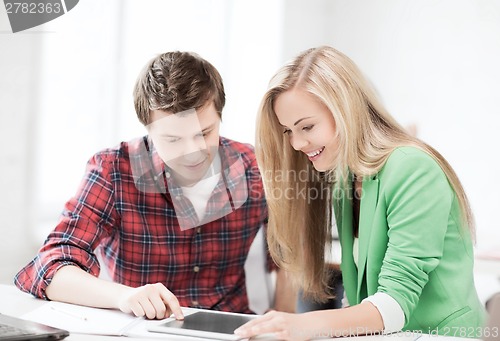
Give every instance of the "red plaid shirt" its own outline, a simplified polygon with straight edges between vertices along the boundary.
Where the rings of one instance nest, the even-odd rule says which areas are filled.
[[[115,282],[135,287],[150,283],[161,282],[176,295],[182,306],[238,312],[250,313],[245,284],[244,264],[251,244],[260,227],[266,225],[267,211],[263,188],[253,149],[248,145],[221,138],[219,150],[224,171],[207,204],[207,223],[193,223],[194,228],[181,229],[178,219],[192,219],[194,210],[189,200],[182,197],[182,190],[171,183],[164,165],[148,138],[144,137],[98,153],[89,160],[84,178],[76,195],[67,202],[59,223],[49,235],[36,257],[15,276],[15,284],[22,290],[46,299],[45,290],[57,270],[68,264],[75,265],[96,276],[100,274],[100,265],[95,255],[98,246],[104,263]],[[210,212],[220,212],[222,208],[217,205],[228,205],[227,200],[217,200],[222,195],[230,201],[229,213],[219,219],[210,221]],[[268,269],[275,268],[268,256]],[[172,196],[177,202],[174,210]]]

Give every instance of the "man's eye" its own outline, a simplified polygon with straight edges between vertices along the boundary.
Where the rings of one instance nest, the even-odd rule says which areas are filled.
[[[166,140],[168,141],[166,142],[170,143],[174,143],[180,140],[180,138],[171,138]]]
[[[213,131],[211,130],[207,131],[205,131],[200,134],[197,135],[200,136],[205,137],[209,135],[211,135],[209,134]]]

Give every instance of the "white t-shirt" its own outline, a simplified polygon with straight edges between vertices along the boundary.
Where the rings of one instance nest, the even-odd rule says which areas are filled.
[[[219,155],[217,154],[213,161],[211,166],[207,172],[207,174],[212,171],[214,175],[205,178],[199,181],[192,186],[186,187],[182,187],[183,194],[190,200],[193,206],[198,217],[199,221],[203,220],[206,212],[206,207],[215,187],[219,181],[221,177],[220,168],[221,170],[221,161]]]

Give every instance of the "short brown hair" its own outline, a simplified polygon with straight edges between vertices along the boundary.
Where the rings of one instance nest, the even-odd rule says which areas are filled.
[[[137,115],[141,123],[145,125],[150,124],[150,110],[162,110],[175,113],[191,109],[199,109],[209,100],[213,100],[216,109],[220,117],[225,103],[225,94],[221,76],[215,67],[195,53],[175,51],[161,54],[153,59],[146,65],[136,81],[134,92],[134,104]]]

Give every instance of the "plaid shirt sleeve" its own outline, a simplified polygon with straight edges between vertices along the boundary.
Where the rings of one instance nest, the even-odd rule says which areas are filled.
[[[118,219],[113,202],[113,189],[109,174],[112,163],[111,155],[104,155],[105,159],[101,158],[101,154],[97,154],[88,162],[84,178],[76,195],[67,202],[61,216],[59,223],[49,235],[35,258],[27,265],[18,272],[14,279],[15,285],[21,290],[32,294],[37,297],[47,299],[45,292],[46,288],[50,283],[56,271],[66,265],[75,265],[98,277],[100,270],[99,263],[93,251],[101,240],[109,237],[113,232],[113,227]]]

